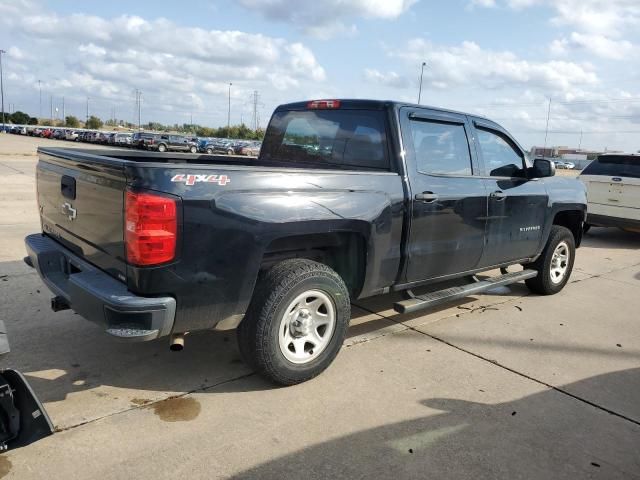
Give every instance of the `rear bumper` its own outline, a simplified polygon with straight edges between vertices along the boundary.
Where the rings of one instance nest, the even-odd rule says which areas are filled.
[[[46,285],[56,296],[56,305],[65,304],[83,317],[104,327],[107,333],[127,341],[146,341],[170,334],[173,326],[177,302],[171,297],[162,297],[152,298],[135,295],[127,290],[126,285],[77,256],[49,237],[41,234],[33,234],[24,238],[28,255],[25,262],[35,268]]]
[[[586,223],[594,226],[609,227],[615,227],[619,228],[628,229],[640,230],[640,220],[630,219],[610,216],[594,214],[588,214]]]

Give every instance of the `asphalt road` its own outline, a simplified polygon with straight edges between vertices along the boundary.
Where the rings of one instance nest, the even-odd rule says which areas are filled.
[[[53,436],[27,447],[0,455],[0,479],[66,479],[251,478],[262,479],[313,478],[529,478],[640,478],[640,234],[593,228],[578,253],[571,284],[554,297],[531,296],[522,284],[418,314],[398,315],[391,310],[392,295],[356,303],[347,343],[331,368],[312,382],[289,388],[276,388],[252,373],[240,360],[233,333],[205,332],[188,336],[184,352],[170,352],[166,341],[127,345],[115,342],[98,328],[71,312],[52,313],[49,309],[50,294],[34,272],[23,264],[23,236],[39,230],[34,188],[35,140],[0,134],[0,318],[6,322],[13,351],[1,363],[22,370],[44,403],[58,430]],[[46,141],[61,147],[65,142]]]

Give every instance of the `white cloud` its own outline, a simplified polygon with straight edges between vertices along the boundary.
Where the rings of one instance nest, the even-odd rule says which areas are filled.
[[[497,0],[471,0],[470,4],[470,7],[476,7],[474,6],[485,8],[493,8],[497,6],[496,1]]]
[[[605,34],[610,37],[620,37],[626,30],[640,27],[640,2],[636,0],[502,0],[503,4],[512,9],[522,9],[535,6],[547,6],[555,11],[555,16],[551,19],[552,23],[561,26],[569,26],[583,32]],[[475,6],[494,7],[498,4],[496,0],[470,0],[469,5]]]
[[[551,4],[556,10],[557,14],[553,20],[556,24],[572,26],[582,31],[593,33],[607,34],[609,36],[618,37],[628,28],[637,28],[640,24],[640,3],[636,0],[554,0]]]
[[[426,60],[425,80],[437,88],[450,86],[473,85],[491,88],[519,85],[525,85],[529,88],[535,87],[553,91],[567,91],[579,85],[592,85],[598,83],[598,77],[590,65],[556,60],[544,62],[523,60],[510,51],[496,51],[484,49],[474,42],[464,42],[458,46],[449,46],[435,45],[423,39],[413,39],[396,55],[416,65]]]
[[[375,84],[401,89],[407,88],[410,84],[410,81],[405,77],[393,71],[383,73],[376,69],[365,69],[364,74],[365,79],[369,82]]]
[[[7,87],[12,96],[21,95],[25,97],[38,88],[37,79],[41,78],[43,91],[59,97],[65,95],[70,106],[76,97],[78,103],[90,96],[96,109],[101,105],[118,105],[131,110],[134,88],[144,90],[145,106],[150,116],[152,107],[165,110],[171,105],[176,110],[187,111],[204,103],[193,101],[192,93],[209,97],[200,114],[222,119],[229,83],[233,83],[232,94],[237,104],[245,105],[252,90],[292,92],[299,89],[303,98],[305,89],[323,84],[327,74],[311,49],[301,43],[261,34],[230,30],[210,30],[179,25],[164,18],[150,19],[128,15],[109,18],[85,14],[63,15],[48,11],[45,5],[27,0],[16,0],[15,3],[0,3],[0,29],[13,45],[7,49],[12,58],[11,71],[20,78]],[[47,52],[27,57],[26,52]]]
[[[568,38],[557,39],[552,42],[550,46],[551,53],[558,56],[562,56],[566,55],[572,50],[582,50],[602,58],[617,60],[624,60],[633,57],[637,57],[636,52],[636,47],[630,42],[626,40],[614,40],[603,35],[597,34],[585,34],[576,32],[572,32]]]
[[[417,0],[335,0],[313,1],[287,0],[238,0],[239,4],[251,11],[259,13],[269,19],[289,23],[303,30],[310,35],[325,39],[341,34],[353,34],[356,30],[356,26],[345,23],[347,19],[360,18],[395,19],[407,11]]]

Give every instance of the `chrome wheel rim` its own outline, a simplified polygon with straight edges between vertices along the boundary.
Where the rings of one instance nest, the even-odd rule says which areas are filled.
[[[552,283],[557,284],[561,283],[566,276],[569,267],[570,255],[570,250],[568,244],[564,241],[558,244],[553,253],[551,261],[550,272],[550,278]]]
[[[327,294],[318,290],[309,290],[297,296],[288,306],[280,322],[278,334],[280,351],[287,360],[295,364],[303,364],[313,361],[324,351],[329,344],[335,329],[336,319],[335,307],[333,302]]]

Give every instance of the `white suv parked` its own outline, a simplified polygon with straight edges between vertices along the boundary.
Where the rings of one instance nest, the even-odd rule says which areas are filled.
[[[640,231],[640,155],[632,154],[605,154],[600,156],[585,168],[579,176],[587,188],[588,214],[585,230],[592,226],[617,227],[627,230]]]

